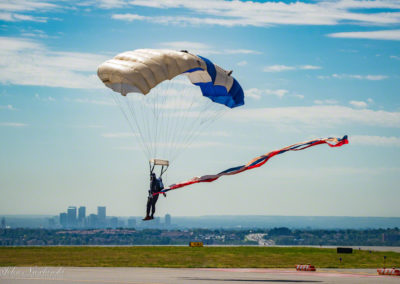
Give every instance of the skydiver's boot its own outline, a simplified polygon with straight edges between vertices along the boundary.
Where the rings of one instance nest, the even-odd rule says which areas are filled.
[[[147,202],[146,209],[146,217],[142,219],[144,221],[151,220],[150,213],[152,202],[152,198],[149,197]]]

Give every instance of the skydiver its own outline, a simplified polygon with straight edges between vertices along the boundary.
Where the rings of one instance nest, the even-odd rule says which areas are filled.
[[[146,207],[146,216],[143,220],[145,221],[154,219],[154,214],[156,209],[155,207],[156,203],[158,200],[159,195],[154,195],[153,197],[153,193],[156,193],[161,191],[164,187],[162,182],[162,178],[157,179],[155,173],[151,173],[150,178],[150,187],[149,194]],[[166,197],[166,193],[163,193],[164,197]],[[150,216],[150,212],[151,210],[151,214]]]

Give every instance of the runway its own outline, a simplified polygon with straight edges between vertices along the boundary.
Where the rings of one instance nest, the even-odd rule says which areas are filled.
[[[195,284],[214,283],[234,284],[243,283],[399,283],[400,277],[392,276],[379,276],[375,269],[319,269],[315,272],[299,272],[294,269],[230,269],[216,268],[194,269],[154,268],[93,268],[71,267],[2,267],[0,270],[0,283],[24,284],[29,283],[63,284],[112,283],[116,284],[120,283],[139,284],[182,284],[191,283]]]

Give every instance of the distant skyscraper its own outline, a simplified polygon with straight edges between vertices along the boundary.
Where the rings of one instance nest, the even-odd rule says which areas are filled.
[[[128,227],[130,228],[134,228],[136,225],[136,219],[134,218],[129,218],[128,221]]]
[[[106,222],[106,207],[104,206],[98,206],[97,209],[98,222],[100,226],[105,226]]]
[[[60,213],[59,218],[59,222],[62,227],[66,227],[67,225],[67,213]]]
[[[53,217],[54,218],[49,218],[48,221],[48,227],[51,228],[55,228],[56,224],[56,219],[55,221],[56,216],[55,218]]]
[[[68,227],[72,227],[76,226],[77,214],[77,208],[74,206],[69,206],[67,212],[67,225]]]
[[[165,217],[165,224],[166,226],[170,226],[171,224],[171,215],[170,214],[166,214]]]
[[[4,229],[6,228],[6,222],[4,216],[1,221],[1,228]]]
[[[98,216],[95,214],[90,214],[88,217],[88,227],[90,228],[94,228],[98,227]]]
[[[110,220],[110,227],[114,228],[118,227],[118,218],[116,217],[112,217]]]
[[[84,221],[86,217],[86,207],[84,206],[80,206],[78,210],[78,221],[80,225],[83,225],[84,223]]]

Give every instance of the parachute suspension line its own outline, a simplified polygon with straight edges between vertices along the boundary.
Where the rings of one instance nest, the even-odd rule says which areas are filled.
[[[168,121],[166,121],[167,114],[168,110],[166,105],[168,96],[172,85],[172,81],[170,80],[165,83],[166,88],[162,90],[161,89],[159,94],[157,94],[158,98],[159,99],[157,103],[158,109],[158,113],[160,114],[158,126],[161,128],[157,134],[158,135],[156,139],[159,146],[158,148],[160,149],[165,148],[167,142],[169,142],[164,138],[166,138],[166,134],[168,134],[168,132],[164,129],[168,127]],[[168,153],[165,153],[169,150],[167,148],[166,152],[165,149],[162,153],[165,157],[163,158],[169,158]]]
[[[136,128],[139,133],[140,139],[142,143],[142,146],[146,153],[147,153],[146,158],[149,159],[151,153],[149,148],[145,140],[144,139],[143,132],[140,126],[140,124],[136,115],[136,111],[132,108],[132,104],[129,102],[133,99],[127,96],[125,98],[121,98],[121,100],[124,100],[127,108],[131,115],[132,119],[134,122],[136,126]]]
[[[199,122],[198,118],[201,113],[202,112],[195,109],[198,107],[198,103],[196,104],[197,101],[202,100],[208,104],[207,100],[205,100],[200,93],[195,92],[192,87],[193,92],[192,90],[185,91],[185,95],[191,96],[191,100],[189,105],[186,109],[186,112],[180,112],[181,116],[180,121],[182,121],[183,126],[181,127],[181,131],[179,134],[180,138],[180,142],[179,147],[180,151],[175,151],[171,154],[172,160],[175,160],[175,157],[185,149],[185,142],[190,135],[195,135],[198,127]],[[197,111],[197,117],[192,115],[195,115]]]
[[[208,126],[209,126],[212,121],[209,121],[206,123],[196,125],[196,129],[183,141],[182,148],[185,149],[190,146],[195,138],[199,135],[201,135],[201,132]],[[180,152],[181,153],[176,153],[175,157],[172,159],[175,159],[182,153]],[[222,115],[224,111],[221,111],[223,112],[219,115],[217,116],[221,116]]]
[[[142,131],[145,133],[144,136],[145,142],[146,144],[149,148],[149,155],[148,159],[155,158],[153,157],[152,157],[154,153],[154,145],[152,142],[152,129],[153,125],[152,124],[154,116],[154,114],[152,117],[152,111],[147,111],[149,105],[151,105],[146,101],[154,99],[152,97],[142,96],[139,95],[139,101],[135,103],[133,99],[131,102],[131,106],[132,108],[141,120],[139,126],[140,127],[142,127]]]
[[[172,148],[176,147],[175,142],[176,139],[178,139],[178,134],[179,136],[178,130],[180,130],[182,126],[182,117],[180,116],[179,115],[181,111],[182,107],[181,105],[182,101],[181,97],[182,95],[181,91],[174,87],[172,91],[172,94],[168,94],[166,95],[171,95],[170,105],[166,107],[168,108],[173,108],[169,111],[167,110],[169,114],[170,119],[169,120],[171,121],[171,116],[176,116],[170,123],[171,127],[170,132],[167,137],[166,142],[166,153],[170,159],[169,155],[175,150]],[[174,108],[179,110],[175,113],[174,115],[173,110]]]
[[[166,89],[165,90],[161,90],[160,95],[162,99],[161,106],[162,104],[162,112],[161,110],[162,116],[161,120],[162,122],[162,137],[159,137],[164,141],[160,141],[161,147],[159,148],[164,148],[163,154],[169,159],[169,147],[169,138],[171,135],[169,128],[170,128],[170,115],[168,110],[167,99],[168,98],[173,98],[172,94],[169,93],[174,91],[174,88],[170,89],[173,85],[172,81],[168,81],[166,85]]]
[[[168,154],[169,148],[168,150],[170,138],[172,134],[171,133],[170,127],[171,123],[170,114],[168,113],[167,104],[167,98],[172,97],[170,96],[169,96],[171,91],[173,91],[174,89],[171,90],[172,82],[173,81],[169,81],[167,84],[167,89],[163,96],[163,100],[162,104],[164,108],[162,121],[163,123],[163,132],[162,137],[164,138],[162,142],[163,144],[164,142],[163,147],[167,147],[165,151],[164,152],[165,156],[169,158]]]
[[[143,129],[141,128],[142,122],[139,121],[140,115],[139,116],[137,115],[138,111],[134,108],[135,104],[133,102],[134,99],[131,97],[126,97],[126,103],[129,110],[138,130],[140,134],[140,136],[147,151],[147,159],[150,159],[151,154],[151,150],[146,140],[145,141],[145,137],[143,134]]]
[[[157,143],[157,135],[159,123],[158,122],[159,115],[158,110],[158,102],[159,94],[155,94],[155,96],[153,96],[154,103],[153,104],[153,111],[154,125],[151,126],[154,128],[150,129],[150,132],[154,135],[152,141],[154,153],[154,158],[157,158],[157,148],[158,150]]]
[[[130,128],[133,134],[135,135],[136,131],[135,132],[135,128],[132,124],[131,120],[129,119],[127,114],[125,110],[122,105],[121,101],[119,97],[122,94],[111,92],[111,94],[113,98],[115,103],[120,109],[123,115],[127,121]],[[148,149],[146,149],[145,144],[140,133],[140,129],[138,129],[139,131],[140,137],[139,141],[141,142],[142,149],[146,152],[148,153]]]
[[[200,125],[198,122],[199,122],[199,117],[200,117],[202,113],[201,109],[199,112],[198,110],[197,116],[193,119],[194,118],[190,118],[186,119],[189,121],[190,120],[193,122],[190,124],[191,128],[190,131],[189,136],[191,135],[195,135],[198,130],[198,129]],[[186,148],[185,143],[187,136],[182,142],[181,148],[184,149]],[[174,155],[171,159],[172,161],[175,160],[178,154],[179,153],[174,153]],[[197,126],[196,124],[197,121]]]
[[[164,149],[164,153],[169,159],[169,153],[171,149],[171,143],[170,143],[172,135],[177,132],[172,130],[172,127],[170,130],[170,125],[173,123],[169,121],[171,116],[170,111],[171,113],[170,108],[171,107],[177,106],[176,94],[173,93],[177,91],[176,90],[175,88],[170,89],[173,85],[172,81],[168,81],[166,88],[161,91],[162,95],[161,95],[164,99],[162,108],[163,118],[163,128],[168,128],[168,130],[165,134],[164,141],[162,144],[162,147],[159,147]],[[175,127],[179,124],[179,121],[174,121],[176,122],[172,125]],[[169,98],[168,103],[169,101],[169,106],[166,102],[167,98]]]
[[[226,108],[219,105],[214,104],[211,100],[209,100],[208,104],[205,105],[203,109],[199,112],[199,116],[206,110],[210,111],[211,108],[212,112],[212,115],[209,119],[201,121],[201,122],[194,126],[196,127],[190,134],[183,142],[181,148],[185,149],[191,145],[193,141],[201,132],[202,131],[214,121],[218,119],[220,117],[225,113],[227,109]],[[178,158],[183,151],[179,151],[181,152],[176,153],[172,159],[172,161]]]
[[[192,111],[196,106],[195,101],[196,103],[196,95],[200,95],[195,93],[191,92],[190,88],[185,88],[180,94],[185,97],[190,97],[191,101],[188,101],[189,105],[184,105],[185,100],[179,99],[179,96],[176,104],[178,109],[177,115],[175,120],[179,122],[176,125],[177,130],[171,131],[177,134],[171,138],[170,148],[169,155],[171,156],[171,160],[175,160],[173,158],[179,150],[183,148],[182,142],[184,141],[185,135],[188,136],[192,132],[196,122],[190,115]],[[180,140],[181,144],[177,144]]]

